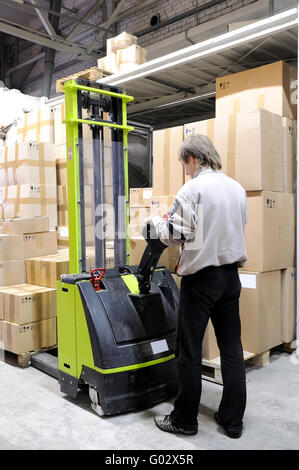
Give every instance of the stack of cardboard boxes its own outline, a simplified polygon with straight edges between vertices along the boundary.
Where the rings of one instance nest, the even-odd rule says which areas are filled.
[[[0,218],[7,218],[41,216],[49,215],[50,221],[50,227],[56,227],[57,221],[56,182],[55,153],[55,147],[53,143],[40,142],[36,141],[26,141],[13,144],[3,147],[0,151]]]
[[[137,45],[137,37],[124,32],[119,35],[106,41],[106,45],[107,55],[104,57],[98,60],[98,68],[106,72],[113,73],[128,72],[135,69],[139,65],[143,64],[146,60],[147,50]]]
[[[6,350],[19,354],[44,347],[56,345],[56,288],[44,289],[39,282],[32,284],[26,268],[27,258],[49,255],[57,252],[56,230],[50,230],[49,217],[32,217],[1,220],[0,230],[0,336],[2,347]]]
[[[196,134],[204,134],[210,138],[221,156],[224,173],[238,181],[247,192],[248,212],[248,222],[246,228],[246,241],[248,260],[240,272],[240,279],[243,287],[240,302],[240,311],[242,326],[242,339],[244,350],[257,354],[262,353],[284,342],[291,342],[295,337],[295,311],[294,304],[295,282],[295,200],[294,196],[296,151],[296,106],[292,103],[291,88],[291,70],[285,62],[278,62],[273,64],[217,79],[216,86],[216,119],[185,125],[184,132],[185,137]],[[220,356],[213,330],[210,322],[205,336],[203,354],[207,360]]]
[[[1,325],[0,334],[4,349],[19,354],[43,347],[56,345],[56,289],[44,289],[39,282],[31,283],[26,266],[26,259],[57,254],[57,202],[56,165],[54,135],[54,112],[49,106],[44,107],[26,114],[17,122],[17,137],[15,142],[10,140],[8,145],[2,148],[0,152],[0,199],[1,203],[0,252],[0,313]]]

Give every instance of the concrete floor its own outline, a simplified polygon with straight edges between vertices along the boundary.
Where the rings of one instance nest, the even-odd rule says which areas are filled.
[[[196,436],[184,437],[163,433],[156,428],[153,419],[156,414],[168,414],[172,408],[172,402],[163,403],[145,411],[107,418],[100,418],[90,410],[88,393],[81,391],[77,402],[61,394],[56,380],[33,368],[21,369],[0,362],[0,449],[94,449],[117,450],[215,450],[220,449],[239,450],[248,449],[299,450],[299,362],[287,353],[275,352],[271,354],[271,364],[265,368],[247,367],[247,382],[248,399],[242,438],[235,440],[229,439],[214,421],[213,416],[221,397],[222,389],[220,385],[204,381],[202,400],[199,416],[199,431]]]

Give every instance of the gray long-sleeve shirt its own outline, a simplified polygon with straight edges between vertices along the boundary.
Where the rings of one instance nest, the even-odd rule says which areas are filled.
[[[168,246],[182,244],[182,249],[177,274],[182,275],[192,274],[208,266],[216,266],[237,263],[241,266],[247,259],[247,255],[245,243],[245,226],[248,214],[246,192],[239,183],[225,175],[220,171],[215,171],[209,168],[202,168],[195,173],[193,179],[187,182],[180,190],[176,196],[167,221],[158,216],[152,216],[151,221],[155,227],[158,237]]]

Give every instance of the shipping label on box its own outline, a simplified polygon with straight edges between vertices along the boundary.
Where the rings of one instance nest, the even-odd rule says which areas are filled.
[[[51,318],[22,325],[17,324],[4,321],[2,323],[2,332],[3,342],[5,350],[10,351],[16,354],[21,354],[43,348],[57,345],[57,332],[56,317]]]
[[[23,324],[56,316],[57,312],[56,289],[52,289],[25,284],[24,284],[0,288],[0,318],[13,323]]]
[[[248,260],[241,270],[249,270],[263,272],[282,269],[294,264],[295,252],[295,205],[294,195],[286,193],[262,192],[247,192],[248,215],[248,219],[245,230],[245,236]]]
[[[267,110],[275,114],[292,119],[297,117],[297,103],[293,100],[292,93],[293,80],[297,80],[295,68],[291,67],[286,62],[280,61],[275,63],[234,74],[216,79],[216,117],[261,109]]]
[[[8,185],[29,184],[55,184],[55,148],[54,144],[34,142],[23,142],[23,143],[6,146],[0,151],[0,186]]]
[[[150,203],[150,215],[158,215],[161,217],[168,214],[174,202],[175,196],[156,196],[151,198]]]
[[[17,129],[18,135],[18,142],[28,142],[33,141],[42,142],[55,143],[54,138],[54,114],[53,109],[47,106],[45,106],[38,110],[32,111],[29,113],[25,113],[23,117],[18,121]]]
[[[28,233],[23,235],[24,244],[24,248],[25,258],[38,257],[51,254],[55,254],[57,251],[57,232],[53,230],[48,232],[34,233]]]
[[[57,203],[56,184],[50,185],[39,185],[30,184],[26,185],[20,185],[0,187],[0,214],[2,209],[2,219],[22,217],[49,216],[50,224],[51,228],[57,226]]]
[[[152,188],[131,188],[130,191],[130,207],[150,207],[150,200],[152,196]]]

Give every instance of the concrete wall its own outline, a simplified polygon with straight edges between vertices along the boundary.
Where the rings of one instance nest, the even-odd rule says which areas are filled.
[[[148,48],[148,60],[160,56],[189,45],[191,41],[197,42],[227,31],[229,23],[251,19],[258,19],[268,15],[269,9],[269,0],[228,0],[219,5],[165,27],[159,30],[142,35],[138,40],[139,45]],[[183,0],[167,0],[155,2],[146,9],[133,14],[119,21],[116,32],[126,31],[133,34],[142,32],[150,27],[150,18],[158,12],[161,22],[210,2],[210,0]],[[24,74],[29,72],[30,66],[12,74],[12,86],[19,88],[25,93],[41,97],[44,65],[44,60],[39,60],[24,81]],[[60,52],[56,52],[55,69],[52,84],[51,97],[56,96],[55,87],[57,79],[97,64],[94,59],[80,60]],[[20,63],[40,53],[41,46],[23,41],[23,49],[21,48],[19,58]],[[275,0],[275,11],[291,7],[298,2],[291,0]],[[101,25],[105,19],[104,13],[100,11],[91,18],[88,22]],[[91,34],[82,38],[76,39],[82,44],[90,44],[95,34]],[[140,4],[140,0],[127,0],[124,11],[136,5]],[[97,44],[97,49],[105,49],[105,41]],[[66,25],[62,24],[63,35],[67,33],[71,28],[64,29]],[[34,80],[35,76],[40,78]]]

